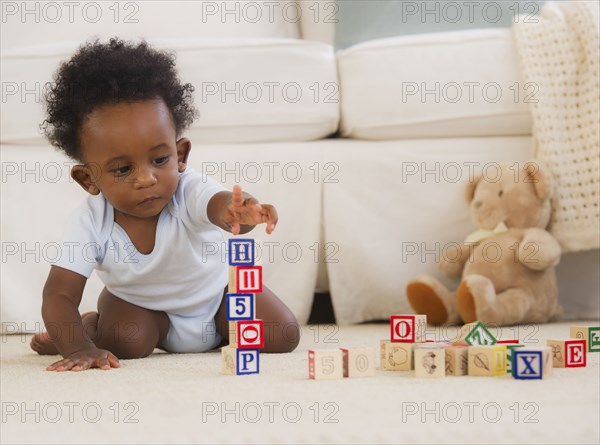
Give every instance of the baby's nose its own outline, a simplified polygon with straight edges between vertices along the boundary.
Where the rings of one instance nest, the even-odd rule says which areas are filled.
[[[479,200],[480,201],[476,201],[474,204],[474,207],[477,208],[481,207],[483,203],[483,202]]]

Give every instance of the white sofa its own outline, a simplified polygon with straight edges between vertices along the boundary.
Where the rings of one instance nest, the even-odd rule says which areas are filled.
[[[194,145],[189,165],[231,186],[236,182],[262,201],[276,204],[281,223],[270,237],[259,228],[250,234],[260,242],[266,282],[291,308],[303,324],[308,320],[315,290],[330,291],[338,323],[346,324],[385,318],[392,313],[409,312],[404,289],[407,281],[417,273],[439,274],[435,262],[445,243],[462,240],[472,230],[461,190],[470,171],[498,161],[522,162],[530,157],[531,123],[510,30],[486,30],[413,36],[364,43],[335,54],[332,44],[333,24],[317,19],[309,5],[286,1],[273,6],[273,2],[244,2],[223,11],[223,2],[141,2],[134,9],[116,11],[100,2],[100,19],[91,23],[90,15],[68,22],[66,13],[54,23],[53,11],[40,9],[38,22],[13,10],[2,28],[1,192],[2,266],[1,301],[2,332],[40,331],[41,290],[67,217],[86,195],[69,177],[70,160],[47,145],[37,127],[42,120],[41,91],[60,61],[65,60],[82,41],[94,35],[145,38],[158,47],[176,51],[181,79],[194,84],[201,117],[186,133]],[[597,250],[565,255],[558,271],[565,318],[600,318]],[[81,310],[93,309],[102,284],[94,274],[87,285]],[[439,92],[422,93],[439,83]],[[456,101],[456,90],[464,95]],[[496,90],[503,97],[490,96]]]

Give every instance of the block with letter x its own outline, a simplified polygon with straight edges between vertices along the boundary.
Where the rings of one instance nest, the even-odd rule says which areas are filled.
[[[236,287],[235,291],[239,293],[258,293],[262,292],[262,266],[238,266],[235,271],[236,283]]]
[[[541,379],[549,377],[552,373],[553,366],[552,363],[552,353],[550,347],[533,348],[527,347],[523,347],[513,350],[513,362],[512,366],[514,378],[526,380],[535,379]]]
[[[255,318],[255,294],[244,294],[228,293],[226,296],[227,319],[231,321],[236,320],[251,320]]]
[[[255,262],[255,245],[253,239],[242,239],[230,238],[228,242],[228,258],[230,266],[253,266]]]

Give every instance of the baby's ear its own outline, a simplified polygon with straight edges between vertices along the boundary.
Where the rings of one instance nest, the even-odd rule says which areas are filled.
[[[191,143],[189,139],[185,138],[180,138],[176,143],[178,162],[178,169],[180,173],[184,171],[191,148]]]
[[[71,172],[71,177],[85,190],[89,193],[93,195],[97,195],[101,192],[96,185],[97,176],[95,170],[91,164],[87,164],[83,165],[76,165],[72,167]]]
[[[482,174],[478,174],[473,176],[466,185],[465,194],[465,198],[468,204],[469,203],[473,200],[473,199],[476,187],[482,178]]]

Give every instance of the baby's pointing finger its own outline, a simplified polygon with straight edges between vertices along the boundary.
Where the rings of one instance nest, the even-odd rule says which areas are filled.
[[[237,207],[238,206],[242,206],[244,203],[243,195],[241,186],[237,184],[233,186],[232,197],[232,204]]]

